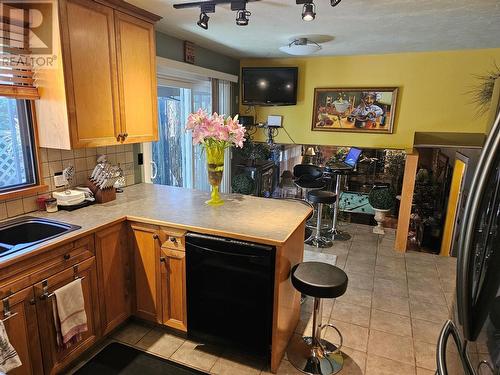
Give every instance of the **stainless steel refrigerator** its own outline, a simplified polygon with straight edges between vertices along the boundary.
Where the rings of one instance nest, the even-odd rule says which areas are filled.
[[[438,375],[481,375],[500,374],[500,239],[499,232],[500,210],[500,115],[499,113],[483,148],[467,201],[464,213],[465,222],[460,233],[457,264],[456,298],[451,319],[445,323],[438,340],[436,357]]]

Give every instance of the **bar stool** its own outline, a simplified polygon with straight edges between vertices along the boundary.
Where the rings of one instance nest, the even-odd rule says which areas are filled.
[[[322,225],[322,220],[323,204],[334,204],[337,199],[337,195],[333,192],[322,190],[314,190],[307,193],[307,199],[310,203],[317,204],[316,231],[304,243],[320,248],[330,247],[334,244],[330,239],[321,235]]]
[[[321,189],[325,187],[324,181],[322,180],[323,172],[322,168],[314,165],[306,164],[298,164],[293,167],[294,182],[296,186],[300,188],[303,195],[301,196],[307,196],[307,194],[310,190]]]
[[[322,298],[336,298],[342,296],[347,288],[348,278],[345,272],[336,266],[320,262],[302,262],[292,268],[291,281],[296,290],[308,296],[314,297],[313,324],[312,335],[303,337],[296,335],[292,337],[287,350],[288,360],[301,372],[313,375],[329,375],[334,374],[342,370],[344,360],[341,350],[343,338],[339,330],[331,324],[322,324]],[[327,327],[331,327],[338,333],[340,340],[339,345],[337,346],[321,338],[322,330]]]
[[[338,214],[340,198],[341,188],[340,188],[342,176],[348,173],[344,170],[331,170],[330,173],[335,176],[336,181],[335,182],[335,193],[338,198],[336,202],[335,202],[332,221],[332,228],[330,232],[333,241],[334,240],[343,241],[347,241],[351,239],[351,235],[346,232],[338,230],[337,228]]]

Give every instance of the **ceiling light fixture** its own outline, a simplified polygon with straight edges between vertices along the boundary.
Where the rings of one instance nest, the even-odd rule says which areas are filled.
[[[279,47],[279,50],[290,55],[304,56],[313,54],[321,50],[322,47],[317,43],[306,38],[297,38],[287,45],[285,46]]]
[[[248,18],[251,14],[251,12],[246,10],[238,10],[237,13],[236,24],[239,26],[247,26],[249,22],[249,20]]]
[[[302,19],[305,21],[310,21],[314,20],[316,15],[315,9],[315,5],[312,1],[307,3],[303,4]]]
[[[210,18],[205,12],[201,12],[199,17],[199,21],[197,23],[198,26],[206,30],[208,29],[208,23]]]

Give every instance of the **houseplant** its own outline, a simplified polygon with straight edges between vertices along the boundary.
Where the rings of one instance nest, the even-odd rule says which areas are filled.
[[[204,110],[200,109],[198,111],[189,115],[186,126],[186,130],[192,131],[193,140],[193,144],[201,144],[206,152],[209,182],[211,186],[211,198],[205,203],[216,206],[224,203],[219,194],[219,187],[222,180],[224,165],[224,155],[225,149],[234,146],[242,148],[245,138],[245,130],[243,126],[239,124],[237,114],[234,118],[230,117],[225,117],[214,112],[212,115],[208,115]]]
[[[395,195],[392,189],[388,187],[379,187],[375,186],[369,194],[368,198],[369,202],[374,209],[375,213],[375,219],[377,222],[377,226],[373,228],[373,233],[380,234],[385,234],[383,223],[387,214],[393,206],[395,201]]]

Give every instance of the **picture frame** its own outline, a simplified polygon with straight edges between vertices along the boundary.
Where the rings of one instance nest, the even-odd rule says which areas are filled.
[[[347,132],[392,134],[394,130],[395,116],[397,107],[398,87],[382,87],[372,88],[366,87],[364,88],[315,88],[314,93],[314,97],[311,130],[316,131]]]

